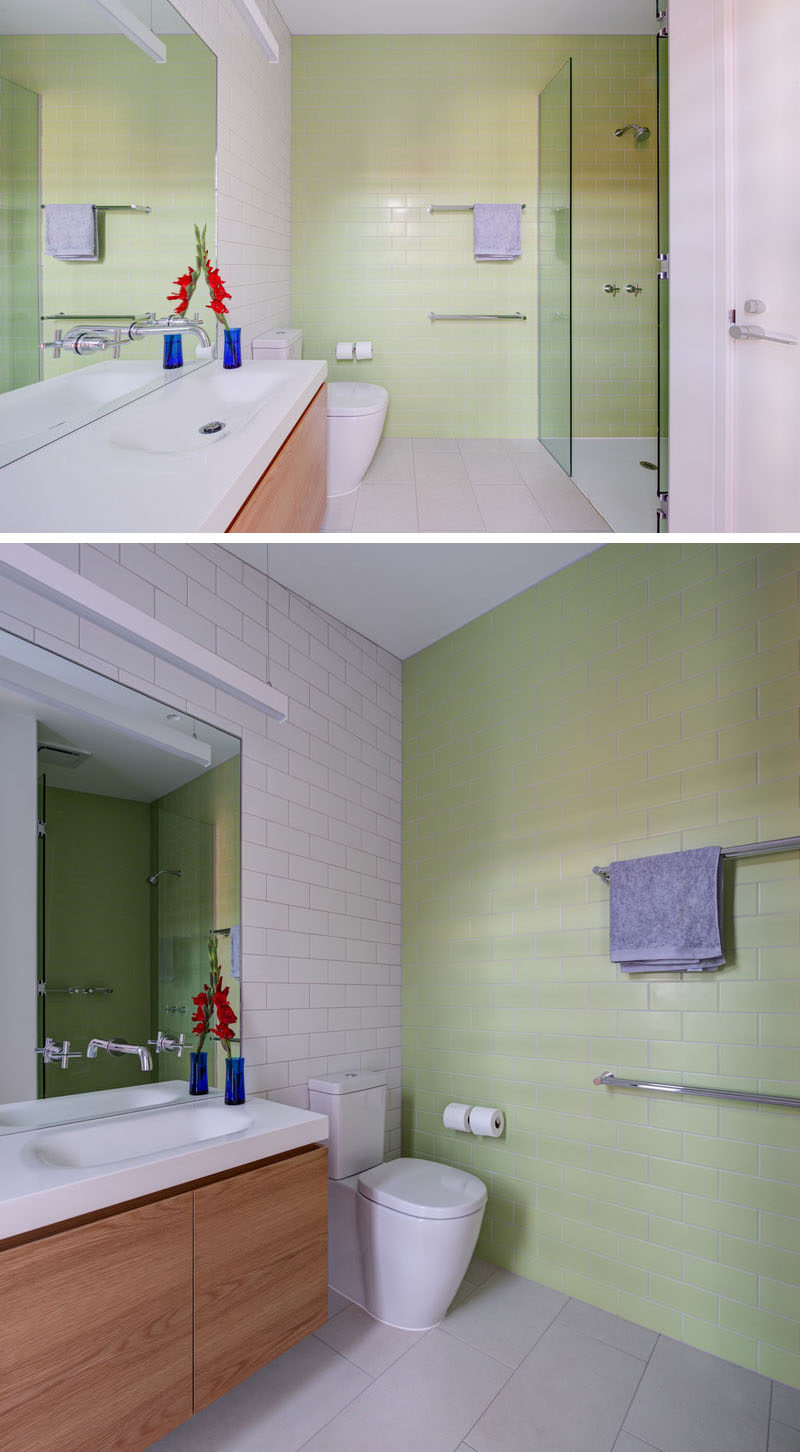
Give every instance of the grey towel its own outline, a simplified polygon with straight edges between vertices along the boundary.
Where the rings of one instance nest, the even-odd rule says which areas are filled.
[[[45,250],[48,255],[66,261],[97,261],[99,257],[97,215],[95,206],[87,204],[52,204],[45,207]]]
[[[476,204],[474,206],[474,251],[476,261],[510,261],[521,257],[521,217],[522,209],[520,204]]]
[[[720,847],[708,847],[612,863],[610,867],[610,956],[625,972],[668,971],[699,971],[725,965],[721,931],[722,911],[722,860]]]

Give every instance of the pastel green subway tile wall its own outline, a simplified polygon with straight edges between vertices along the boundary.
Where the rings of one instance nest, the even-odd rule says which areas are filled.
[[[536,437],[537,431],[537,279],[538,101],[541,90],[571,54],[574,58],[576,113],[576,286],[585,317],[576,334],[576,433],[655,433],[652,378],[655,352],[654,309],[655,166],[653,145],[634,154],[612,132],[633,114],[655,128],[655,41],[647,37],[482,36],[296,36],[293,43],[293,321],[304,330],[305,356],[327,358],[332,378],[382,381],[390,390],[389,435]],[[477,201],[525,201],[522,259],[509,266],[474,263],[470,214],[427,214],[428,205]],[[429,312],[525,312],[528,323],[430,324]],[[370,338],[376,346],[373,364],[336,364],[335,343],[341,338]],[[649,284],[638,300],[621,293],[612,315],[601,285],[612,278]]]
[[[168,64],[156,65],[123,38],[80,35],[3,36],[2,74],[41,95],[41,201],[149,205],[150,214],[108,213],[100,219],[101,263],[67,263],[47,257],[42,258],[42,314],[167,313],[171,283],[194,257],[194,223],[208,224],[212,255],[214,248],[216,119],[216,64],[214,54],[195,36],[167,35]],[[43,364],[45,378],[84,365],[71,354],[56,360],[46,351]],[[161,339],[135,345],[128,351],[137,358],[160,357]],[[44,337],[50,339],[57,323],[46,322]]]
[[[697,1346],[800,1387],[800,1117],[793,1111],[705,1100],[676,1100],[593,1087],[593,1077],[604,1071],[800,1095],[800,854],[727,862],[725,872],[727,966],[716,975],[623,975],[608,959],[608,888],[591,870],[616,858],[717,843],[724,846],[800,833],[798,728],[799,545],[669,543],[603,547],[410,659],[404,667],[403,1151],[469,1167],[486,1181],[490,1194],[479,1252],[492,1261]],[[441,1112],[449,1099],[502,1105],[508,1125],[501,1141],[479,1141],[443,1130]]]

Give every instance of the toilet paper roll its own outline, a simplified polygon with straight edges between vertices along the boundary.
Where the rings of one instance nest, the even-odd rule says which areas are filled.
[[[477,1106],[470,1109],[469,1120],[469,1129],[475,1135],[485,1137],[498,1137],[502,1135],[505,1123],[504,1114],[499,1108]]]
[[[344,341],[337,343],[336,351],[336,358],[340,361],[352,361],[355,350],[355,343]]]
[[[470,1128],[469,1120],[471,1111],[470,1105],[458,1103],[451,1103],[446,1106],[443,1115],[443,1123],[446,1128],[469,1132]]]
[[[371,341],[358,341],[355,345],[355,358],[360,361],[371,360],[373,357],[373,345]]]

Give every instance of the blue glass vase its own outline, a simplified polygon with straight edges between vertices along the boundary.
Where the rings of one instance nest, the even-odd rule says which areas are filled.
[[[206,1051],[190,1052],[190,1070],[189,1091],[190,1095],[207,1095],[209,1090],[208,1077],[208,1056]]]
[[[242,367],[241,342],[241,328],[232,328],[224,332],[224,368],[229,369]]]
[[[245,1088],[244,1071],[245,1061],[243,1057],[231,1057],[226,1059],[225,1104],[241,1104],[245,1102]]]
[[[163,339],[163,366],[165,370],[183,367],[183,342],[181,333],[166,333]]]

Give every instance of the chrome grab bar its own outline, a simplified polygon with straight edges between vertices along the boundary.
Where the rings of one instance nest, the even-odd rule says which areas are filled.
[[[730,1101],[747,1102],[800,1109],[800,1098],[756,1092],[720,1089],[688,1085],[657,1083],[617,1077],[610,1070],[593,1079],[594,1085],[611,1088],[628,1088],[684,1096],[697,1096],[718,1098]]]
[[[520,312],[508,314],[457,314],[449,315],[436,313],[431,311],[428,315],[431,322],[442,321],[467,321],[490,320],[517,321],[527,321],[527,316]]]
[[[765,329],[757,325],[737,325],[730,326],[729,331],[730,337],[735,340],[759,340],[770,341],[786,345],[797,345],[798,339],[792,335],[767,333]]]

